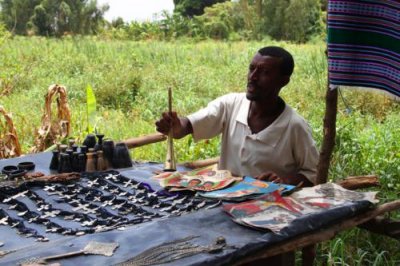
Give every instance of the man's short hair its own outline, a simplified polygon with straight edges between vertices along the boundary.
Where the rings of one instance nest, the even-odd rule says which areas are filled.
[[[292,56],[289,52],[284,49],[280,47],[274,46],[269,46],[261,48],[261,49],[257,52],[263,56],[267,56],[276,57],[281,59],[281,74],[290,76],[293,72],[294,66],[294,61]]]

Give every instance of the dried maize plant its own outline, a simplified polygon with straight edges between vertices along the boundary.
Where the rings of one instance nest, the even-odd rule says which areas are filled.
[[[0,107],[0,113],[4,119],[0,119],[0,159],[14,157],[21,155],[21,149],[16,131],[11,116],[5,110],[1,105]]]
[[[35,141],[35,145],[30,152],[39,152],[44,150],[48,147],[62,139],[66,138],[70,132],[70,110],[68,105],[67,92],[66,88],[62,86],[56,84],[52,85],[48,88],[48,92],[45,98],[45,102],[44,113],[42,117],[42,125],[37,134]],[[54,96],[56,96],[57,112],[57,117],[52,119],[52,101]]]

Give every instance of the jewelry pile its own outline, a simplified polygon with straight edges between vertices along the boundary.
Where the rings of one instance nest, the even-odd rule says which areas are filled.
[[[164,217],[177,216],[204,208],[209,209],[220,205],[221,201],[195,198],[192,194],[175,192],[171,193],[164,190],[154,191],[149,184],[126,177],[115,171],[108,171],[104,172],[82,173],[79,181],[66,183],[26,182],[17,187],[7,186],[0,186],[0,226],[9,226],[16,229],[18,234],[28,237],[34,237],[38,241],[48,241],[47,233],[54,233],[64,235],[73,235],[77,236],[116,229],[123,230],[124,226],[137,224]]]

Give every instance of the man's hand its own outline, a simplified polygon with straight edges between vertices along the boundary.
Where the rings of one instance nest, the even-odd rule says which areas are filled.
[[[260,180],[272,182],[279,183],[285,183],[283,178],[277,175],[276,173],[272,172],[265,172],[255,177],[255,178]]]
[[[312,182],[308,180],[305,176],[301,174],[297,174],[293,176],[287,177],[283,177],[279,176],[275,173],[270,171],[271,172],[266,172],[259,175],[255,177],[257,179],[272,182],[286,184],[304,187],[309,187],[314,185]]]
[[[180,118],[178,117],[176,112],[163,112],[160,120],[156,121],[155,126],[156,124],[156,130],[163,134],[168,135],[172,127],[172,133],[174,138],[181,138],[193,132],[192,126],[189,120],[185,117]]]

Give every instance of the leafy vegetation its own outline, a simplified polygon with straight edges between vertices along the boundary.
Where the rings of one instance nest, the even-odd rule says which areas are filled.
[[[272,41],[228,42],[206,41],[202,42],[184,41],[107,41],[97,37],[52,39],[39,37],[5,37],[0,43],[0,105],[13,114],[14,122],[25,153],[33,145],[35,132],[39,128],[46,90],[50,84],[58,83],[67,86],[72,114],[72,135],[82,140],[87,132],[86,88],[90,83],[97,100],[97,129],[117,141],[155,132],[154,122],[167,107],[167,87],[173,87],[173,108],[184,116],[207,104],[211,99],[229,92],[241,92],[245,89],[247,65],[258,48],[267,45],[278,45],[286,48],[293,53],[296,63],[295,72],[291,82],[282,92],[282,97],[311,123],[318,146],[322,139],[322,118],[324,113],[327,69],[324,43],[306,44],[293,44]],[[380,176],[382,185],[379,195],[383,202],[399,198],[400,182],[399,106],[388,97],[363,91],[342,90],[337,123],[338,132],[330,175],[331,181],[351,175],[376,174]],[[398,243],[355,229],[342,234],[319,249],[318,262],[328,261],[330,265],[399,265]],[[175,141],[178,162],[214,157],[218,155],[219,138],[195,143],[191,137]],[[166,152],[164,143],[158,143],[132,150],[133,159],[157,161],[164,161]]]
[[[205,0],[201,1],[193,0],[173,0],[175,7],[174,11],[180,14],[185,17],[192,17],[195,15],[200,15],[204,13],[205,6],[206,7],[211,6],[217,3],[226,1],[228,0]]]
[[[40,125],[45,93],[50,84],[58,83],[67,86],[72,114],[72,135],[81,141],[87,133],[87,129],[95,124],[98,131],[115,140],[120,140],[155,132],[154,122],[167,107],[167,87],[173,88],[175,110],[183,116],[204,106],[212,99],[229,92],[241,92],[245,89],[247,66],[254,53],[261,47],[267,45],[283,46],[293,53],[296,63],[295,73],[290,84],[282,92],[282,97],[311,123],[318,146],[322,140],[322,118],[324,113],[327,70],[324,39],[324,19],[327,6],[327,0],[241,0],[235,1],[213,0],[208,1],[174,0],[176,6],[174,14],[162,13],[154,22],[137,22],[125,23],[121,18],[109,23],[102,18],[108,6],[97,7],[97,0],[0,0],[0,104],[12,114],[24,152],[28,152],[33,145],[36,132]],[[388,97],[364,91],[341,90],[337,126],[337,138],[330,171],[331,181],[351,175],[378,174],[382,184],[379,194],[382,202],[399,198],[400,182],[399,105]],[[400,265],[398,242],[357,229],[340,233],[338,238],[321,245],[318,251],[318,265],[387,265]],[[178,162],[214,157],[219,154],[219,138],[195,143],[191,137],[174,142]],[[133,158],[142,160],[164,161],[166,152],[164,143],[158,143],[132,150]],[[96,98],[97,112],[87,106],[87,88],[92,88]],[[17,35],[33,35],[29,39]],[[45,38],[37,36],[54,36],[59,38]]]
[[[79,1],[75,0],[0,0],[0,19],[6,26],[9,31],[19,35],[32,35],[61,37],[65,35],[99,35],[104,38],[109,39],[136,40],[167,40],[183,38],[194,38],[198,40],[212,39],[225,40],[258,40],[271,37],[277,40],[285,40],[298,43],[302,43],[321,35],[323,31],[322,11],[321,0],[256,0],[252,1],[244,0],[235,1],[217,0],[198,1],[194,0],[175,0],[174,14],[161,13],[157,20],[153,21],[125,23],[120,17],[110,23],[104,20],[103,15],[108,10],[108,5],[98,6],[96,0]]]
[[[108,5],[98,6],[97,1],[95,0],[90,1],[86,0],[21,0],[0,0],[1,12],[1,18],[9,30],[19,35],[34,34],[42,36],[61,36],[65,34],[94,34],[104,22],[103,18],[104,12],[108,10]]]

